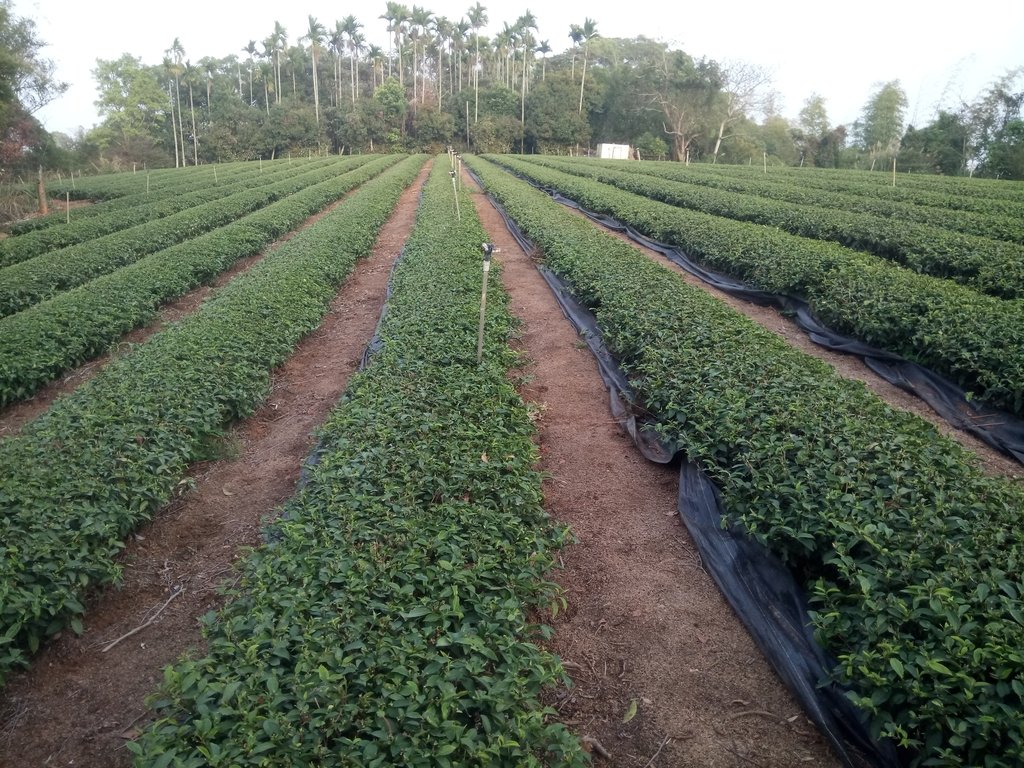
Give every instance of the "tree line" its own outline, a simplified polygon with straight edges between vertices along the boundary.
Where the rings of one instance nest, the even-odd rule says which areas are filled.
[[[98,60],[93,71],[102,123],[75,136],[50,135],[31,117],[36,108],[64,92],[49,63],[40,58],[31,20],[13,18],[8,0],[0,0],[0,40],[22,50],[13,66],[0,57],[0,118],[5,166],[114,169],[136,166],[177,166],[294,154],[438,150],[449,144],[479,152],[586,153],[599,142],[630,144],[641,157],[685,162],[758,163],[836,167],[889,168],[894,157],[902,170],[1024,179],[1024,67],[1004,74],[971,102],[941,111],[920,127],[906,125],[907,98],[898,80],[878,85],[851,126],[830,123],[825,95],[810,94],[794,121],[780,115],[769,75],[755,64],[698,59],[655,39],[604,37],[591,17],[571,25],[561,45],[539,38],[537,20],[529,10],[488,36],[481,32],[490,22],[486,7],[477,2],[458,20],[388,0],[376,23],[387,32],[388,47],[367,44],[364,24],[351,14],[330,24],[311,16],[301,30],[288,30],[275,21],[264,39],[244,41],[229,55],[194,57],[176,37],[152,64],[126,54],[115,60]]]

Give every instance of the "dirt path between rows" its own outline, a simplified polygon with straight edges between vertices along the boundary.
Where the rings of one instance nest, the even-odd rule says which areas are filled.
[[[562,552],[565,569],[551,575],[567,590],[568,610],[550,622],[556,631],[548,647],[565,661],[576,686],[551,696],[562,720],[592,748],[596,766],[668,767],[835,766],[838,762],[771,669],[702,566],[698,553],[676,514],[676,471],[646,462],[609,416],[606,393],[592,358],[558,308],[548,288],[483,195],[474,194],[478,212],[499,253],[513,312],[524,321],[520,344],[529,362],[517,373],[524,396],[537,408],[546,507],[555,519],[570,526],[580,541]],[[192,468],[195,488],[167,508],[129,544],[124,555],[125,584],[90,599],[83,637],[61,636],[36,657],[32,670],[14,677],[0,696],[0,766],[64,765],[118,767],[131,763],[124,745],[147,720],[143,699],[154,691],[164,667],[190,648],[203,648],[196,619],[223,602],[216,591],[246,547],[259,544],[259,526],[293,493],[301,462],[312,448],[311,431],[322,422],[344,389],[379,316],[390,266],[413,225],[423,170],[385,226],[371,257],[357,265],[322,324],[274,376],[272,396],[259,412],[235,428],[225,442],[226,459]],[[779,313],[725,296],[684,273],[684,277],[806,352],[831,363],[840,375],[863,380],[891,404],[917,413],[955,434],[921,402],[878,378],[855,359],[823,350]],[[212,289],[204,286],[167,306],[153,325],[132,333],[136,342],[194,310]],[[1020,476],[1019,466],[959,432],[978,446],[987,470]],[[70,391],[102,366],[94,361],[60,385]],[[102,648],[145,622],[165,605],[154,623],[103,653]],[[220,285],[261,257],[238,263],[216,283]]]
[[[225,285],[264,258],[267,254],[295,234],[291,234],[258,253],[236,261],[228,270],[219,274],[214,281],[207,285],[202,285],[164,305],[154,319],[144,326],[130,331],[111,347],[110,351],[62,374],[59,378],[45,385],[28,399],[10,405],[0,411],[0,438],[15,434],[27,423],[47,410],[57,398],[72,392],[99,373],[113,359],[130,351],[132,345],[142,343],[169,323],[180,321],[196,311],[214,290]],[[315,217],[304,223],[303,227],[311,225],[319,217]]]
[[[496,245],[513,313],[523,321],[521,345],[528,362],[520,373],[523,395],[537,410],[546,508],[555,519],[570,526],[579,542],[563,550],[564,569],[550,575],[567,590],[568,610],[549,622],[556,631],[547,647],[562,658],[576,685],[549,701],[569,727],[590,746],[596,765],[707,768],[753,766],[839,765],[825,743],[768,664],[707,573],[676,512],[677,473],[672,469],[647,462],[611,418],[606,390],[593,359],[559,309],[548,287],[482,193],[473,196],[484,227]]]
[[[275,515],[275,508],[293,494],[302,461],[313,448],[312,430],[322,423],[345,388],[374,329],[382,307],[390,268],[414,225],[419,190],[429,170],[429,164],[401,198],[394,214],[383,228],[371,256],[359,262],[337,296],[320,328],[301,342],[293,356],[274,374],[272,394],[259,412],[233,428],[224,446],[234,456],[194,467],[190,475],[196,487],[163,510],[129,542],[123,557],[125,584],[93,596],[88,603],[83,636],[65,633],[36,656],[31,669],[12,678],[0,699],[0,765],[12,768],[48,765],[114,767],[131,764],[125,744],[147,720],[144,698],[154,692],[163,668],[190,648],[201,654],[203,643],[196,619],[223,604],[216,588],[232,575],[232,566],[246,548],[260,544],[260,522]],[[103,647],[141,625],[167,604],[154,623],[103,653]]]
[[[96,375],[113,359],[130,351],[132,345],[140,344],[172,322],[179,322],[195,312],[212,292],[235,279],[300,232],[330,213],[349,196],[350,192],[318,213],[305,220],[300,226],[276,240],[258,253],[239,259],[208,283],[200,286],[162,305],[156,317],[145,325],[132,330],[111,346],[110,351],[62,374],[57,379],[42,387],[30,398],[0,409],[0,438],[15,434],[27,423],[48,409],[57,398],[73,391]]]
[[[892,384],[867,367],[859,357],[835,352],[814,343],[805,331],[775,308],[758,305],[729,295],[709,285],[654,250],[640,245],[624,234],[604,227],[573,208],[565,209],[583,218],[603,231],[631,245],[655,261],[679,274],[687,283],[708,293],[749,319],[780,337],[791,346],[830,365],[839,377],[860,381],[891,407],[912,413],[931,423],[945,436],[958,442],[965,448],[975,454],[983,471],[990,475],[998,475],[1017,480],[1024,478],[1024,466],[993,448],[971,434],[952,425],[919,398]]]

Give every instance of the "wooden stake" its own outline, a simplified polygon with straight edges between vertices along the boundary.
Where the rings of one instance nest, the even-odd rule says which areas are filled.
[[[477,362],[479,365],[482,361],[483,342],[484,338],[487,289],[491,255],[494,251],[493,245],[489,243],[483,243],[482,246],[484,254],[482,290],[479,321],[477,352]]]
[[[894,155],[893,162],[893,169],[892,186],[895,187],[896,185],[896,158]]]
[[[763,154],[764,170],[765,175],[767,172],[767,154],[765,151]]]
[[[66,223],[69,224],[70,222],[70,192],[66,190]]]
[[[453,187],[453,191],[455,207],[457,214],[458,221],[461,222],[461,216],[455,170],[450,171]]]
[[[48,212],[48,203],[46,195],[42,165],[39,166],[37,188],[39,211],[40,215],[46,215]]]

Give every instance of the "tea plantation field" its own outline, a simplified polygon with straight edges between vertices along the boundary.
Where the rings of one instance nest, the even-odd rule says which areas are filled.
[[[322,322],[333,299],[423,168],[432,162],[370,355],[318,432],[319,445],[298,489],[240,563],[226,602],[203,619],[204,650],[167,668],[149,703],[154,714],[125,744],[139,766],[266,765],[582,765],[596,759],[544,701],[545,692],[569,680],[560,660],[544,650],[544,616],[565,606],[551,571],[573,536],[545,512],[535,425],[511,378],[516,327],[496,263],[481,315],[481,246],[488,238],[445,157],[375,155],[226,165],[76,179],[74,194],[93,204],[15,225],[0,243],[0,407],[23,403],[120,344],[120,352],[19,429],[0,424],[0,686],[22,673],[57,634],[81,632],[91,597],[120,581],[125,542],[165,509],[226,430],[255,411],[270,395],[271,375]],[[1008,420],[1024,418],[1024,185],[869,174],[523,156],[472,156],[462,159],[537,249],[537,256],[594,315],[603,339],[633,387],[634,407],[649,415],[668,449],[697,463],[717,488],[725,523],[760,543],[787,565],[808,597],[810,624],[873,737],[894,746],[901,764],[998,767],[1024,765],[1024,488],[1019,477],[985,474],[971,453],[918,417],[899,410],[753,323],[666,267],[552,200],[554,192],[623,223],[757,289],[800,297],[824,324],[850,337],[912,360],[955,383]],[[122,345],[125,334],[153,322],[161,307],[258,253],[263,256],[187,315],[136,345]],[[482,363],[475,356],[479,319],[486,319]]]

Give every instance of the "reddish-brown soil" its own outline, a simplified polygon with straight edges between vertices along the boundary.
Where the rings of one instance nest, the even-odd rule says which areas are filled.
[[[971,434],[951,425],[919,398],[888,382],[865,365],[860,358],[831,351],[814,343],[801,328],[774,308],[762,306],[733,297],[708,285],[655,251],[641,246],[622,233],[612,231],[605,228],[606,232],[633,246],[654,260],[681,275],[686,282],[705,291],[756,323],[779,336],[792,346],[829,364],[839,376],[861,382],[888,404],[897,409],[910,412],[931,423],[946,436],[955,440],[977,456],[981,468],[989,474],[1016,479],[1024,478],[1024,468],[1018,462],[994,449]],[[579,216],[584,214],[567,207]]]
[[[513,311],[524,321],[518,343],[526,360],[515,378],[537,415],[546,506],[555,519],[570,526],[579,542],[562,552],[563,567],[551,576],[564,587],[569,608],[550,622],[556,631],[548,647],[563,659],[575,685],[551,693],[548,702],[590,749],[598,766],[834,766],[838,762],[771,669],[712,582],[676,513],[676,471],[646,462],[609,415],[607,395],[592,358],[558,308],[548,288],[482,195],[473,195],[498,255]],[[231,580],[233,563],[260,540],[259,528],[293,492],[302,460],[312,448],[311,431],[322,422],[343,390],[379,315],[389,268],[413,224],[420,176],[383,230],[372,256],[359,264],[338,295],[323,325],[300,344],[294,356],[274,376],[272,394],[260,412],[235,427],[224,442],[225,458],[192,468],[192,487],[132,539],[124,554],[125,582],[91,596],[82,637],[65,633],[37,655],[30,671],[16,675],[0,694],[0,766],[125,766],[131,761],[124,745],[148,719],[143,699],[154,691],[163,667],[188,650],[203,651],[197,618],[222,604],[217,587]],[[881,381],[852,358],[821,351],[779,314],[718,294],[720,298],[809,353],[831,362],[840,374],[863,380],[890,403],[928,416],[931,412],[911,397]],[[0,434],[10,433],[103,365],[94,361],[24,406],[0,413]],[[134,343],[194,310],[212,289],[203,287],[165,308],[158,321],[125,340]],[[1017,466],[988,450],[984,463],[993,472],[1019,473]],[[218,280],[218,286],[248,267],[255,256]]]
[[[18,432],[23,425],[45,411],[57,398],[74,390],[93,377],[114,358],[129,351],[133,345],[141,343],[170,323],[179,321],[196,311],[214,290],[225,285],[260,261],[268,254],[292,238],[301,230],[314,224],[343,202],[346,196],[309,218],[298,228],[278,239],[259,253],[237,260],[231,267],[217,275],[209,284],[202,285],[163,305],[155,318],[144,326],[135,329],[124,336],[106,353],[64,373],[61,377],[42,387],[30,398],[0,409],[0,438]]]
[[[556,520],[570,526],[579,542],[563,551],[564,568],[551,576],[565,588],[568,608],[551,622],[556,631],[548,647],[564,660],[575,687],[555,694],[551,702],[564,722],[590,746],[596,765],[635,766],[744,766],[837,765],[830,751],[767,663],[702,566],[698,553],[676,514],[677,475],[673,469],[648,463],[610,416],[607,393],[590,352],[583,346],[531,261],[506,231],[503,221],[481,194],[473,195],[485,227],[498,249],[505,287],[511,293],[511,309],[523,322],[520,344],[528,362],[521,372],[523,394],[537,411],[546,507]],[[625,722],[634,702],[637,713]]]
[[[337,296],[322,326],[301,343],[293,357],[274,374],[271,397],[257,413],[234,428],[224,443],[226,458],[194,467],[190,475],[195,487],[162,511],[132,539],[123,556],[124,584],[92,596],[87,607],[84,634],[78,638],[67,632],[37,655],[30,670],[13,678],[0,699],[0,766],[124,766],[131,762],[124,744],[147,719],[144,699],[155,690],[162,668],[190,649],[203,649],[197,618],[221,605],[217,587],[231,578],[233,562],[249,547],[260,543],[259,528],[293,492],[303,458],[313,449],[312,433],[335,405],[373,332],[382,307],[389,270],[414,223],[418,190],[426,176],[426,169],[403,197],[382,231],[371,257],[360,262]],[[104,652],[105,647],[147,621],[166,604],[153,623]]]

